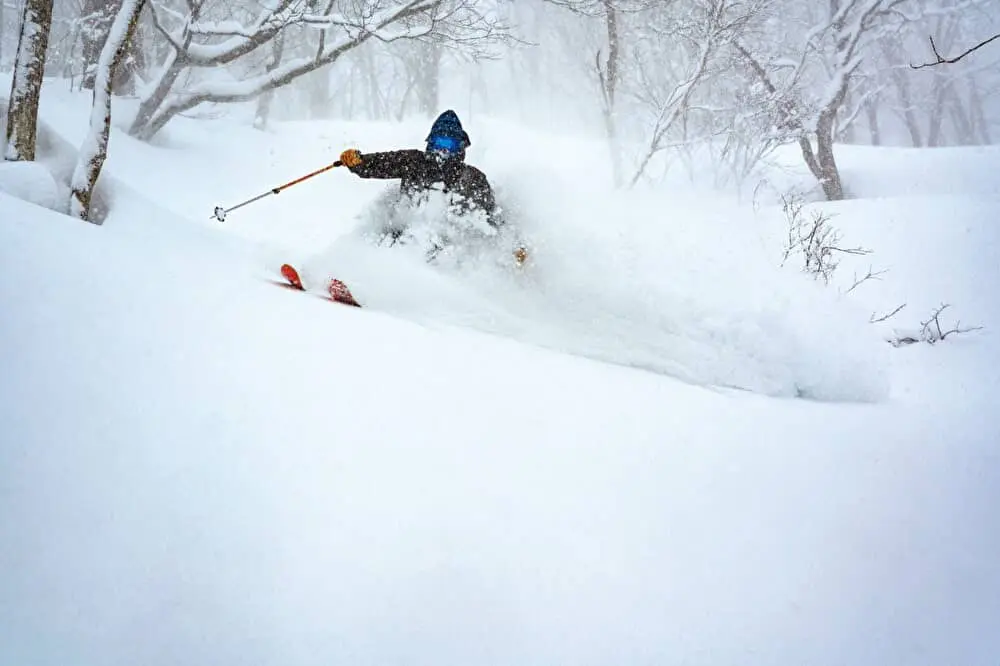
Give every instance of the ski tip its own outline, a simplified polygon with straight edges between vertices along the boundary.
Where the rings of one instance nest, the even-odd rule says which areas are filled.
[[[340,280],[336,279],[331,279],[327,287],[328,293],[333,300],[340,303],[356,307],[360,307],[360,305],[354,298],[346,284]]]
[[[304,289],[304,287],[297,271],[294,267],[289,264],[283,264],[280,270],[281,274],[290,284],[299,289]]]

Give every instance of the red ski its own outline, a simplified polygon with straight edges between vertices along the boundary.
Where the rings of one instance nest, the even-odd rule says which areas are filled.
[[[353,296],[345,283],[337,279],[331,279],[327,284],[327,298],[335,302],[356,307],[360,307],[360,305]],[[307,291],[301,279],[297,270],[289,264],[283,264],[280,270],[281,274],[286,281],[276,283],[280,286],[301,291]]]

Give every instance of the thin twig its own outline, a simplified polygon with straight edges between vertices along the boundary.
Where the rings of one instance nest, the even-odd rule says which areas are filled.
[[[869,280],[879,280],[881,275],[885,274],[887,270],[873,271],[870,265],[864,277],[858,278],[857,273],[854,273],[854,277],[853,284],[844,293],[850,293],[863,283]]]
[[[944,58],[938,51],[934,42],[933,37],[928,37],[936,60],[932,62],[917,65],[910,64],[911,69],[919,69],[944,64],[953,64],[959,61],[973,52],[1000,38],[1000,32],[961,53],[953,58]]]
[[[897,314],[905,308],[907,304],[903,303],[890,312],[886,314],[876,317],[876,313],[873,312],[869,320],[871,324],[872,323],[878,323],[883,322],[891,318]]]

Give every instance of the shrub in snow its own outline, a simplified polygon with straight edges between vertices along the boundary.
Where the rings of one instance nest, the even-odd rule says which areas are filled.
[[[870,250],[860,247],[842,247],[841,242],[842,238],[839,230],[832,226],[830,216],[821,211],[815,211],[807,218],[803,210],[805,203],[800,197],[792,195],[782,195],[782,207],[788,226],[788,235],[783,253],[782,265],[786,264],[792,256],[798,256],[803,263],[802,270],[817,279],[822,279],[825,285],[829,283],[839,264],[838,254],[862,255],[871,254]],[[855,284],[848,291],[852,290],[861,283],[855,279]],[[875,276],[870,270],[868,276],[861,281]]]
[[[783,255],[782,266],[793,256],[799,256],[803,263],[801,270],[828,285],[839,264],[837,254],[863,255],[870,254],[870,250],[860,247],[845,248],[840,245],[841,233],[830,224],[830,216],[820,211],[813,211],[808,220],[803,212],[804,205],[800,197],[785,194],[782,198],[782,207],[788,226],[788,235]],[[886,340],[896,347],[922,342],[933,344],[946,339],[950,334],[974,332],[982,327],[963,327],[960,321],[950,328],[941,324],[940,315],[949,305],[941,304],[926,321],[921,321],[919,329],[910,331],[896,331]],[[873,271],[870,266],[867,273],[861,276],[855,275],[851,286],[843,292],[849,293],[867,281],[879,278],[885,271]],[[885,314],[879,315],[873,313],[869,319],[869,323],[880,323],[889,320],[905,308],[904,303]]]
[[[971,332],[981,330],[982,326],[962,326],[961,321],[957,321],[949,328],[946,324],[943,328],[939,317],[951,305],[943,304],[934,310],[930,317],[925,321],[921,322],[919,330],[906,332],[898,331],[889,340],[890,344],[897,347],[922,342],[933,344],[944,340],[951,335]],[[896,313],[904,307],[900,306],[896,311]]]

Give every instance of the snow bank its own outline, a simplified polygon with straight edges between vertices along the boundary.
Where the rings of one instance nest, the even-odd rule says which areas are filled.
[[[64,210],[68,204],[68,189],[58,184],[49,169],[37,162],[12,162],[0,161],[0,192],[55,211]]]

